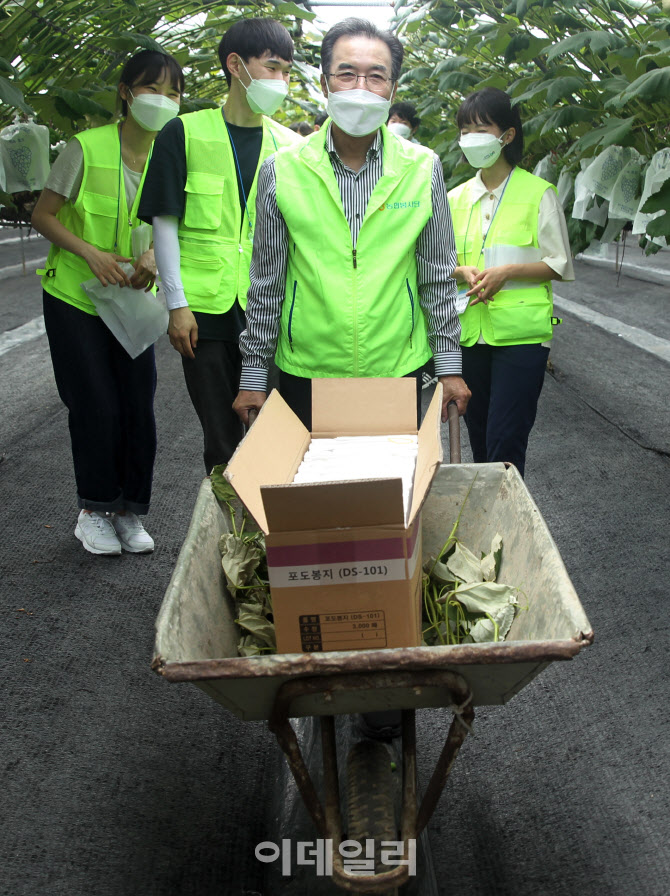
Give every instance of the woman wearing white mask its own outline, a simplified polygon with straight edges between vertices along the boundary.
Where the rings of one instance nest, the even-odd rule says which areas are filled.
[[[156,443],[153,403],[156,381],[153,345],[133,360],[101,320],[81,284],[95,276],[103,286],[127,286],[129,302],[133,300],[133,290],[153,290],[156,272],[152,248],[133,257],[133,241],[137,247],[139,195],[156,133],[178,113],[185,78],[175,58],[156,51],[143,50],[129,59],[121,73],[118,91],[122,120],[78,134],[58,156],[31,219],[35,228],[53,243],[43,274],[44,316],[58,391],[67,408],[80,513],[74,533],[86,550],[94,554],[147,553],[155,546],[138,517],[149,509]],[[123,263],[133,264],[134,272],[124,272]]]
[[[527,440],[534,423],[554,326],[551,280],[574,280],[568,235],[563,211],[553,185],[519,168],[523,153],[523,135],[519,111],[504,91],[486,87],[469,96],[458,110],[459,144],[469,164],[478,169],[475,176],[448,193],[459,261],[454,273],[458,282],[464,376],[472,392],[465,419],[475,462],[509,461],[524,475]]]

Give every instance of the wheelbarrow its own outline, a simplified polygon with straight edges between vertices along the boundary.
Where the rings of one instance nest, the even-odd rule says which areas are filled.
[[[516,468],[505,464],[450,464],[440,466],[423,509],[424,556],[437,555],[460,512],[459,538],[475,552],[487,551],[496,532],[502,536],[504,548],[498,581],[512,583],[524,593],[527,607],[517,614],[505,642],[298,654],[277,654],[242,658],[237,655],[238,632],[231,599],[227,599],[218,541],[229,525],[207,478],[202,482],[187,535],[157,618],[153,669],[170,682],[191,682],[242,720],[267,720],[280,745],[321,842],[329,844],[326,867],[337,887],[349,892],[390,894],[407,882],[413,869],[416,841],[434,811],[461,746],[473,723],[475,706],[505,704],[553,661],[571,659],[593,640],[592,630],[547,527]],[[397,814],[390,797],[389,754],[384,744],[363,740],[352,748],[347,767],[348,821],[343,824],[334,717],[377,710],[402,710],[402,806]],[[421,802],[417,800],[415,710],[445,706],[454,714],[443,747]],[[323,793],[319,792],[305,762],[291,719],[320,717]],[[362,871],[347,860],[349,843],[376,844],[374,868]],[[379,844],[399,844],[395,862],[379,860]],[[458,446],[457,426],[451,436],[451,446]],[[457,447],[451,453],[452,461],[460,459]]]

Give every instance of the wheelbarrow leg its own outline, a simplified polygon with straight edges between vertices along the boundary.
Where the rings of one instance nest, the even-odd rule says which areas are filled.
[[[474,707],[470,704],[453,716],[448,735],[433,773],[416,818],[416,833],[420,834],[428,823],[439,800],[454,762],[474,720]]]
[[[282,725],[275,728],[274,733],[288,763],[304,804],[308,811],[321,838],[327,839],[328,833],[325,816],[319,797],[311,777],[303,759],[294,729],[288,721]]]

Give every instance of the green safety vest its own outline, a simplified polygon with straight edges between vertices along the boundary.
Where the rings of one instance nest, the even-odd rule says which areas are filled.
[[[544,342],[552,339],[553,296],[551,282],[528,282],[527,286],[517,281],[513,288],[500,290],[489,304],[469,305],[461,315],[461,344],[469,347],[478,341],[481,334],[487,344],[498,346]],[[540,200],[547,189],[553,187],[550,183],[519,168],[515,168],[508,182],[486,239],[485,246],[502,245],[538,249],[538,217]],[[479,204],[474,204],[472,198],[475,179],[473,178],[448,193],[458,257],[458,265],[472,265],[484,270],[483,242]]]
[[[132,208],[128,213],[121,157],[121,147],[117,123],[86,131],[76,136],[82,146],[84,163],[82,183],[75,201],[66,203],[58,213],[58,219],[69,231],[104,252],[111,252],[128,258],[132,257],[131,229],[141,224],[136,214],[148,165],[148,158]],[[47,292],[91,315],[97,314],[94,306],[79,284],[94,277],[89,265],[79,256],[52,244],[41,283]]]
[[[399,377],[421,367],[432,354],[428,341],[426,322],[418,300],[416,243],[432,212],[433,152],[396,137],[383,127],[383,173],[374,188],[363,219],[355,250],[332,165],[325,145],[326,128],[275,156],[277,205],[288,227],[287,278],[275,361],[281,370],[302,377]]]
[[[248,292],[258,174],[261,163],[278,149],[304,139],[292,131],[263,116],[263,136],[259,161],[244,212],[241,217],[236,163],[221,108],[186,114],[180,118],[184,127],[187,170],[185,211],[178,228],[181,276],[188,305],[194,312],[222,313],[231,308],[237,296],[244,309]]]

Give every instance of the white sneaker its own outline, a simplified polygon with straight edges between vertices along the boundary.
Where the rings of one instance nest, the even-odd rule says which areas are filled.
[[[146,531],[138,516],[131,512],[126,512],[124,515],[114,514],[112,520],[114,529],[122,546],[126,551],[136,553],[147,553],[154,551],[154,542],[152,538]]]
[[[82,543],[85,549],[93,554],[112,555],[120,555],[122,551],[121,544],[110,520],[96,512],[86,512],[82,510],[79,515],[74,534]]]

